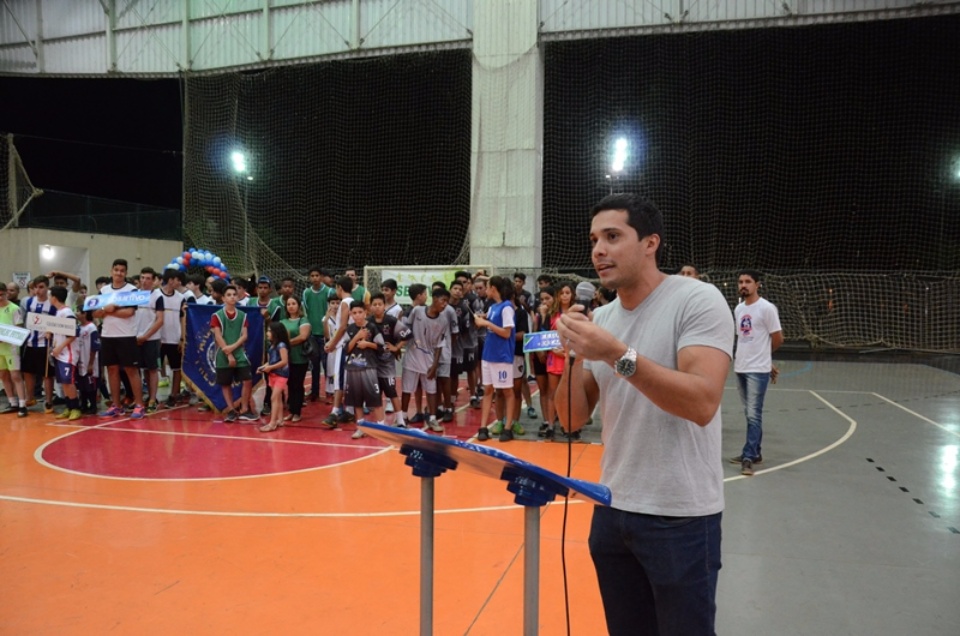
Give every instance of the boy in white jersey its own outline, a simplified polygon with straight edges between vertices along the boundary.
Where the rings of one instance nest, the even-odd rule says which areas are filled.
[[[53,334],[51,357],[55,362],[57,381],[61,384],[66,400],[66,407],[61,413],[57,415],[57,419],[67,419],[74,422],[82,417],[76,383],[76,368],[79,361],[79,344],[76,337],[79,332],[79,325],[73,335]],[[72,319],[76,324],[76,317],[72,309],[65,304],[68,293],[67,287],[54,287],[50,292],[51,301],[56,310],[56,318],[61,319]]]
[[[140,355],[137,345],[136,307],[120,307],[114,304],[110,304],[94,312],[94,318],[102,318],[101,350],[104,364],[107,369],[108,382],[112,403],[100,417],[118,417],[124,413],[121,401],[121,387],[120,378],[121,372],[126,375],[130,383],[134,407],[131,416],[134,420],[144,417],[145,409],[143,403],[142,387],[139,375]],[[112,284],[103,287],[100,293],[117,293],[136,291],[135,286],[126,282],[127,264],[126,259],[115,259],[111,271]]]
[[[335,388],[333,409],[328,417],[321,422],[328,428],[336,428],[337,423],[347,423],[355,420],[355,415],[345,408],[341,410],[341,403],[346,383],[345,362],[346,351],[345,346],[350,340],[345,338],[347,328],[350,323],[350,304],[352,300],[353,282],[351,278],[344,276],[337,279],[336,292],[340,302],[337,312],[337,319],[336,330],[328,336],[325,350],[328,355],[328,364],[332,363],[331,358],[334,354],[339,357],[337,378],[339,383]]]
[[[8,398],[9,406],[5,413],[17,412],[18,417],[27,417],[27,406],[26,391],[21,370],[21,361],[19,347],[11,343],[0,342],[0,377],[6,394]],[[9,326],[23,326],[22,314],[18,305],[8,300],[8,293],[6,285],[0,285],[0,325]]]
[[[137,342],[140,353],[140,367],[145,377],[148,393],[145,412],[152,413],[157,411],[157,395],[159,376],[159,366],[161,335],[164,317],[164,297],[159,288],[155,288],[156,272],[152,267],[145,267],[141,270],[140,279],[141,290],[152,291],[148,304],[137,308]]]
[[[172,380],[170,394],[166,402],[167,408],[172,408],[176,405],[181,384],[182,376],[182,343],[183,309],[185,298],[180,289],[185,279],[183,272],[173,269],[165,269],[162,276],[160,292],[163,300],[163,311],[162,325],[160,329],[160,358],[162,364],[168,364],[172,372]]]
[[[92,319],[92,312],[79,311],[77,316],[80,327],[78,336],[79,348],[79,362],[77,366],[77,385],[80,402],[80,410],[85,415],[95,415],[97,411],[97,390],[99,382],[99,358],[100,342],[98,330]]]
[[[22,370],[25,375],[25,384],[29,407],[35,404],[34,396],[37,379],[42,379],[43,383],[45,399],[44,412],[48,414],[53,413],[54,385],[54,376],[50,371],[48,363],[48,340],[41,331],[33,331],[26,340],[22,358]],[[31,314],[55,315],[56,311],[50,300],[47,277],[39,276],[30,281],[34,292],[21,303],[24,325],[31,325]]]

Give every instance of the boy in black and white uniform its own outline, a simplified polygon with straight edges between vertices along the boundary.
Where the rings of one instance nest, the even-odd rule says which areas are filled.
[[[378,361],[384,341],[376,326],[367,320],[366,309],[363,301],[353,300],[350,306],[350,313],[353,323],[347,326],[346,335],[349,341],[346,347],[346,367],[347,379],[344,390],[344,402],[358,410],[366,404],[371,409],[378,424],[384,424],[384,413],[378,377]],[[359,427],[351,437],[358,440],[366,436]]]
[[[399,358],[403,341],[410,337],[411,332],[406,324],[387,314],[384,294],[378,293],[371,296],[371,308],[373,315],[373,322],[383,339],[383,348],[378,357],[378,380],[382,392],[393,404],[396,415],[395,423],[397,427],[406,428],[403,411],[396,388],[396,363]]]

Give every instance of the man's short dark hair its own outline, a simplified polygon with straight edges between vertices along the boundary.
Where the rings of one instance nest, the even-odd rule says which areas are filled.
[[[145,266],[140,270],[141,275],[144,274],[149,274],[156,278],[158,277],[156,270],[149,266]]]
[[[431,289],[444,289],[444,290],[448,287],[445,285],[447,284],[442,281],[434,281],[431,286]]]
[[[105,285],[111,283],[111,278],[106,276],[103,276],[96,278],[95,283],[97,285]]]
[[[455,286],[457,286],[463,289],[463,283],[464,282],[459,279],[455,279],[457,280],[452,281],[450,285],[450,289],[451,289]]]
[[[525,273],[521,272],[515,272],[513,276],[514,280],[519,279],[524,282],[525,282],[527,277]]]
[[[378,293],[371,294],[370,299],[371,304],[374,300],[380,300],[384,302],[385,305],[385,301],[386,302],[384,294],[380,292],[376,292]]]
[[[350,305],[350,307],[351,311],[358,308],[366,310],[366,306],[362,300],[353,300]]]
[[[346,276],[342,276],[336,279],[337,286],[341,287],[344,292],[351,293],[354,287],[354,284],[352,279]]]
[[[164,286],[172,279],[177,279],[181,284],[185,283],[186,278],[184,273],[177,269],[168,268],[164,270],[161,278],[161,282]]]
[[[459,270],[454,274],[454,278],[457,279],[463,278],[472,280],[472,275],[468,272],[464,270]]]
[[[68,292],[67,288],[63,287],[53,287],[49,292],[51,296],[57,299],[60,303],[65,303],[67,296]]]
[[[315,272],[322,275],[322,270],[320,266],[318,265],[312,265],[308,270],[308,275],[313,273]]]
[[[501,297],[501,301],[511,299],[514,291],[513,284],[511,280],[499,275],[496,275],[489,279],[489,286],[497,289]]]
[[[541,274],[537,279],[537,283],[544,282],[548,285],[552,285],[554,281],[553,282],[553,277],[547,274]]]
[[[426,286],[420,283],[415,283],[410,285],[408,289],[408,294],[411,300],[415,299],[417,297],[426,291]]]
[[[125,269],[129,269],[127,259],[118,258],[113,261],[111,268],[116,266],[118,265],[122,265]]]
[[[397,280],[391,279],[387,279],[381,282],[381,288],[386,288],[391,289],[395,292],[398,288]]]
[[[623,210],[628,214],[627,224],[635,229],[639,238],[656,234],[660,237],[660,243],[657,250],[656,256],[658,264],[664,247],[663,221],[662,212],[650,201],[633,193],[625,193],[621,194],[612,194],[605,197],[592,208],[590,212],[591,219],[601,212],[613,210]]]
[[[449,291],[443,288],[438,287],[433,289],[432,294],[432,298],[436,299],[437,298],[447,298],[449,301],[450,295]]]
[[[49,280],[46,276],[40,275],[35,277],[31,280],[31,284],[34,285],[43,284],[49,286]]]
[[[223,280],[218,278],[211,283],[211,291],[219,294],[223,295],[228,288],[232,288],[238,291],[236,286],[232,284],[228,284]]]
[[[753,281],[759,284],[762,279],[762,275],[759,271],[751,269],[742,269],[737,272],[737,280],[741,276],[746,275],[751,277]]]
[[[202,287],[206,280],[204,276],[200,274],[192,274],[187,277],[186,282],[195,284]]]

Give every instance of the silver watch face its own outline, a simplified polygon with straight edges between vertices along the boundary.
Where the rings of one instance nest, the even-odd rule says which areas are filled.
[[[636,353],[629,349],[616,363],[616,373],[621,376],[626,377],[632,376],[636,370]]]

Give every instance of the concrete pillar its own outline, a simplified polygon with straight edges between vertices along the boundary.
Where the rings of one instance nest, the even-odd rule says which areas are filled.
[[[542,159],[543,83],[542,60],[538,44],[539,0],[474,0],[474,17],[472,107],[472,184],[470,240],[470,262],[504,268],[541,266],[541,187]]]

